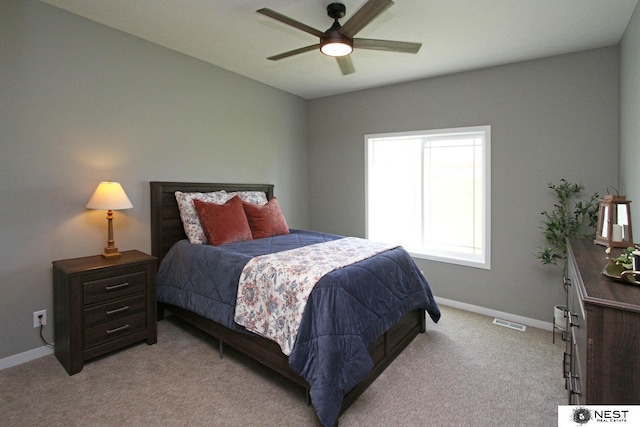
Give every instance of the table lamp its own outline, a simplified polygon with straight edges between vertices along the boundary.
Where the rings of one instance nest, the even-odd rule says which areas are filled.
[[[91,209],[107,210],[108,232],[108,236],[107,245],[102,256],[106,258],[117,257],[121,255],[114,243],[113,230],[113,210],[129,209],[133,206],[119,182],[106,181],[99,184],[86,206],[86,208]]]

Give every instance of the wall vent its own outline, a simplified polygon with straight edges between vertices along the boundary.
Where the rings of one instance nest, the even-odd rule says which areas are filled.
[[[521,324],[516,323],[501,319],[495,318],[494,317],[493,324],[506,327],[517,330],[523,332],[526,330],[526,326]]]

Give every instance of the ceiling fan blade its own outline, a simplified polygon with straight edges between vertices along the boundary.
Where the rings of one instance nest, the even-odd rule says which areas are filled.
[[[391,0],[369,0],[365,5],[360,8],[356,13],[352,15],[350,19],[340,28],[339,32],[348,37],[352,38],[361,30],[383,12],[395,3]]]
[[[276,55],[267,58],[267,59],[275,61],[299,54],[314,50],[319,49],[320,44],[315,44],[313,45],[308,46],[301,48],[300,48],[286,52]]]
[[[325,33],[321,31],[288,17],[277,12],[267,8],[257,10],[257,12],[276,20],[308,33],[317,37],[323,37]]]
[[[408,42],[384,40],[354,38],[353,41],[354,48],[376,50],[395,52],[416,54],[418,52],[422,45],[421,43]]]
[[[336,57],[337,62],[343,75],[346,75],[354,73],[355,71],[353,64],[349,55],[344,56]]]

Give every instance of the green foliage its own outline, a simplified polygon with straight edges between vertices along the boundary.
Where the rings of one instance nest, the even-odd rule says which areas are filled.
[[[606,257],[609,259],[617,266],[624,270],[633,270],[633,252],[639,249],[637,248],[639,247],[631,246],[624,249],[620,254],[620,255],[615,258]],[[607,248],[605,251],[607,255],[611,252],[611,248]]]
[[[542,212],[544,218],[540,227],[544,232],[546,243],[535,255],[543,264],[553,264],[558,265],[561,260],[563,264],[566,258],[566,237],[575,237],[595,238],[595,232],[598,218],[599,196],[596,192],[586,201],[575,201],[575,199],[584,189],[583,184],[573,184],[561,178],[560,184],[549,183],[548,188],[554,191],[558,199],[551,212]]]

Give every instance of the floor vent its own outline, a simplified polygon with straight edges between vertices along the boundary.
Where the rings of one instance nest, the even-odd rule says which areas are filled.
[[[523,332],[526,330],[526,326],[524,325],[508,321],[502,319],[494,318],[493,323],[493,324],[506,327],[517,330]]]

